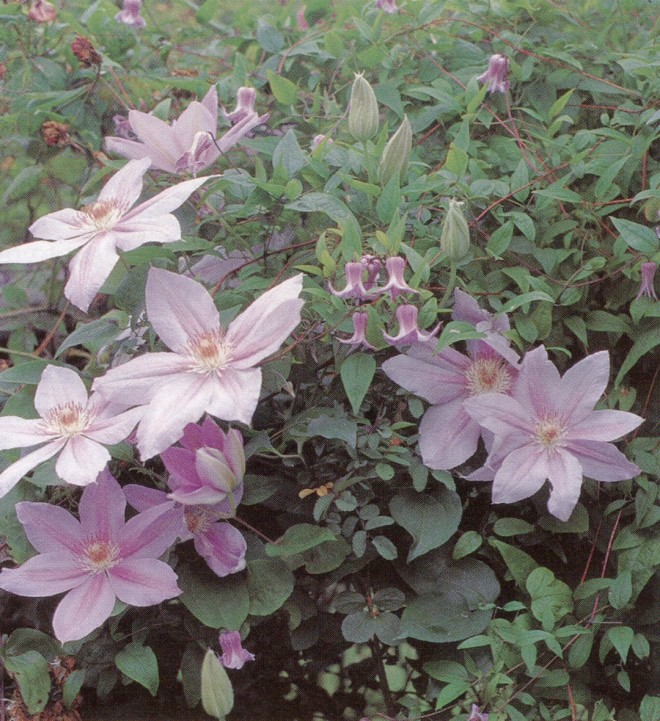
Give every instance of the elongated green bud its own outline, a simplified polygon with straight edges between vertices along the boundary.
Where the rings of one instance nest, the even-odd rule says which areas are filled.
[[[383,154],[378,169],[378,181],[383,188],[391,179],[397,175],[401,181],[407,168],[412,147],[412,128],[406,115],[396,133],[390,139],[384,149]]]
[[[208,714],[222,721],[232,709],[234,704],[234,696],[231,682],[224,668],[216,655],[212,650],[208,649],[203,661],[201,673],[201,698],[204,711]]]
[[[362,74],[356,74],[352,87],[348,115],[348,123],[349,131],[355,140],[364,142],[372,137],[377,133],[379,124],[378,109],[378,104],[372,87]]]
[[[451,261],[458,261],[468,253],[470,245],[469,230],[467,221],[460,208],[462,203],[450,198],[450,204],[444,222],[441,233],[440,244],[441,249]]]

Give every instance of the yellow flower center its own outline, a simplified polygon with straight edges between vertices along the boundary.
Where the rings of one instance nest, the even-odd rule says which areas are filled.
[[[508,393],[512,384],[512,376],[507,363],[503,359],[495,358],[478,358],[472,361],[465,372],[465,378],[470,396],[475,396],[485,393]]]
[[[83,568],[91,573],[99,573],[115,566],[119,560],[119,547],[115,544],[107,541],[97,540],[94,539],[88,542],[84,547],[81,555],[79,559],[80,564]]]
[[[49,412],[45,419],[48,430],[58,435],[71,437],[79,435],[87,429],[91,423],[94,417],[94,413],[85,408],[80,404],[70,402],[56,407]]]
[[[124,214],[125,210],[117,201],[113,199],[97,201],[82,208],[83,219],[87,224],[100,231],[105,230],[110,230],[117,224]]]
[[[192,370],[196,372],[205,373],[215,372],[224,369],[232,358],[232,347],[225,340],[223,331],[220,328],[207,332],[190,341],[189,344],[189,353],[192,363]]]
[[[534,435],[538,443],[548,449],[552,449],[561,444],[565,434],[566,430],[557,418],[547,418],[538,422],[534,428]]]

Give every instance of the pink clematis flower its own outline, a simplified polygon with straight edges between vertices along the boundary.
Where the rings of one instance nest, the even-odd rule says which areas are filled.
[[[28,17],[32,20],[38,23],[49,23],[54,22],[57,16],[57,10],[55,6],[46,0],[37,0],[31,7],[28,13]]]
[[[646,262],[641,264],[641,281],[639,291],[636,297],[638,300],[642,295],[657,301],[658,299],[654,286],[654,279],[657,268],[657,264],[654,262]]]
[[[355,346],[361,346],[373,350],[377,349],[366,339],[366,332],[368,320],[368,313],[364,312],[354,312],[352,316],[354,327],[354,334],[349,338],[344,339],[340,338],[336,339],[343,344],[349,344]]]
[[[431,331],[420,331],[418,324],[418,310],[416,306],[406,304],[402,304],[396,308],[396,315],[399,326],[399,332],[394,336],[384,333],[383,335],[386,342],[391,345],[413,345],[423,343],[427,343],[435,338],[440,328],[441,322]]]
[[[145,27],[146,22],[140,14],[142,6],[142,0],[124,0],[123,5],[123,9],[115,15],[115,20],[124,24],[137,29]]]
[[[131,433],[139,418],[139,410],[126,411],[93,394],[89,397],[83,382],[74,370],[51,365],[44,370],[36,390],[35,405],[40,419],[26,419],[14,416],[0,417],[0,449],[21,448],[44,444],[11,465],[0,474],[0,497],[8,493],[19,480],[39,464],[59,453],[55,469],[61,479],[75,485],[86,485],[94,482],[112,457],[104,446],[119,443]]]
[[[466,721],[489,721],[489,714],[481,712],[480,706],[472,703],[470,715]]]
[[[509,88],[509,81],[508,77],[509,67],[509,60],[506,56],[499,54],[493,54],[489,59],[487,70],[476,78],[483,83],[488,83],[488,92],[492,93],[495,92],[507,93]]]
[[[365,269],[365,265],[360,261],[356,262],[347,262],[345,265],[345,271],[346,285],[342,291],[335,290],[332,284],[328,283],[329,290],[334,295],[341,298],[356,298],[362,300],[369,298],[369,294],[363,282],[363,273]]]
[[[517,354],[507,346],[508,342],[503,336],[499,339],[495,330],[479,345],[468,346],[468,356],[450,347],[444,348],[438,353],[421,345],[414,346],[407,352],[386,361],[382,366],[386,375],[405,389],[429,401],[432,405],[423,416],[420,426],[420,448],[424,464],[433,469],[448,470],[462,464],[476,452],[482,429],[477,421],[470,417],[463,406],[470,397],[493,392],[508,394],[512,391],[517,374]],[[454,309],[454,318],[471,322],[463,313],[463,308]],[[469,305],[473,312],[490,317],[489,313],[482,311],[473,300]],[[509,325],[507,320],[498,319],[498,323]],[[489,444],[490,440],[488,432],[484,435]],[[504,352],[499,352],[502,344]],[[496,322],[491,320],[478,322]]]
[[[172,173],[190,172],[194,174],[211,165],[221,154],[226,152],[264,120],[255,111],[249,112],[221,137],[216,139],[218,107],[217,91],[212,86],[201,102],[193,101],[183,113],[171,125],[150,114],[135,110],[129,110],[128,119],[132,130],[138,141],[117,137],[105,137],[105,150],[134,159],[149,158],[153,167]]]
[[[388,275],[388,279],[385,285],[381,288],[377,289],[377,293],[383,293],[390,292],[392,299],[396,299],[400,294],[407,293],[419,294],[419,292],[408,285],[404,278],[404,271],[406,266],[406,262],[405,258],[398,256],[386,258],[385,264]]]
[[[44,216],[30,226],[30,233],[41,239],[0,252],[0,263],[33,263],[65,255],[78,249],[69,266],[70,276],[64,291],[66,297],[81,310],[86,311],[119,259],[117,250],[128,251],[150,242],[166,243],[181,240],[181,230],[178,220],[170,213],[185,202],[191,194],[212,176],[187,181],[174,185],[133,208],[142,191],[143,177],[150,165],[149,161],[144,159],[130,162],[108,180],[95,202],[78,210],[67,208]]]
[[[399,9],[396,4],[395,0],[376,0],[375,4],[376,8],[383,10],[387,14],[392,14],[397,13]]]
[[[247,661],[255,661],[255,656],[251,653],[242,647],[240,633],[236,631],[224,631],[219,634],[219,642],[223,653],[220,658],[222,665],[226,668],[237,669],[241,669]]]
[[[638,467],[626,459],[610,442],[633,430],[644,421],[635,414],[613,410],[592,410],[604,392],[609,376],[609,355],[605,350],[589,356],[573,366],[562,377],[548,357],[546,349],[541,346],[525,355],[512,397],[496,392],[465,400],[465,408],[470,417],[494,434],[493,446],[486,467],[492,472],[494,503],[512,503],[534,495],[549,479],[551,486],[548,511],[564,522],[569,518],[579,498],[583,475],[606,483],[633,478],[640,472]]]
[[[108,471],[103,471],[97,483],[86,487],[82,494],[79,507],[79,521],[61,507],[46,503],[21,502],[16,505],[17,516],[24,527],[29,541],[39,553],[16,569],[4,569],[0,575],[0,589],[23,596],[42,597],[67,592],[55,611],[53,625],[55,635],[61,643],[83,638],[103,623],[112,613],[116,599],[133,606],[149,606],[180,595],[176,575],[170,566],[158,559],[175,540],[177,531],[171,503],[141,514],[125,522],[126,499],[119,485]]]
[[[166,449],[181,437],[187,424],[196,421],[206,412],[220,419],[250,423],[259,398],[261,387],[261,370],[255,366],[278,348],[300,321],[302,278],[300,274],[267,291],[231,322],[226,330],[221,327],[219,313],[210,294],[197,281],[157,268],[150,268],[146,287],[146,311],[153,328],[171,352],[147,353],[111,370],[95,381],[94,387],[104,396],[129,405],[145,405],[137,432],[138,445],[143,461]]]

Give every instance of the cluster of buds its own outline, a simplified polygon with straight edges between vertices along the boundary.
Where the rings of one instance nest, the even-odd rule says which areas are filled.
[[[37,0],[30,8],[28,15],[30,19],[38,23],[50,23],[55,21],[57,14],[57,10],[55,6],[46,0]]]
[[[84,67],[100,66],[102,59],[100,55],[96,50],[94,46],[88,39],[78,35],[71,44],[71,50],[75,56]]]
[[[60,147],[68,145],[70,141],[69,134],[69,125],[55,121],[48,120],[44,122],[41,127],[42,137],[47,145],[53,147],[57,146]]]
[[[509,69],[509,60],[506,56],[499,54],[494,54],[489,58],[488,69],[476,79],[483,83],[488,83],[488,92],[492,93],[496,92],[507,93],[509,88],[509,81],[508,77]]]

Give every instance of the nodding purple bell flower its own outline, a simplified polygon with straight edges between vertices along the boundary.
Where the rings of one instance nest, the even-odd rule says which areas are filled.
[[[404,293],[410,293],[419,294],[419,291],[412,288],[407,284],[404,278],[404,270],[406,266],[406,259],[400,256],[394,256],[386,259],[385,264],[388,274],[388,279],[386,285],[377,290],[380,293],[390,292],[392,298],[395,299],[400,295]]]
[[[307,6],[303,5],[296,14],[296,18],[298,29],[302,31],[308,30],[309,26],[305,18],[305,12]]]
[[[481,713],[479,705],[472,704],[470,715],[466,721],[488,721],[490,715],[486,713]]]
[[[383,336],[388,344],[397,346],[402,345],[413,345],[421,343],[427,343],[435,338],[440,328],[440,323],[431,331],[423,331],[419,329],[418,322],[418,310],[416,306],[408,304],[402,304],[396,308],[396,315],[399,326],[399,332],[394,337],[384,332]]]
[[[336,338],[339,342],[356,346],[362,346],[373,350],[377,349],[366,339],[366,331],[368,319],[368,313],[364,312],[355,312],[352,317],[354,328],[353,336],[347,339]]]
[[[657,264],[654,262],[646,262],[641,264],[641,279],[640,288],[636,298],[638,300],[642,295],[657,301],[658,299],[654,286],[654,278],[657,268]]]
[[[356,298],[362,300],[369,299],[369,294],[363,282],[363,275],[365,267],[361,261],[355,262],[346,262],[345,269],[346,287],[341,291],[335,290],[331,283],[328,284],[330,292],[334,295],[341,298]]]
[[[493,54],[489,59],[487,70],[476,78],[483,83],[488,83],[488,92],[492,93],[495,92],[507,93],[509,89],[509,81],[508,77],[509,67],[509,58],[500,54]]]
[[[392,14],[396,13],[399,9],[396,4],[394,0],[376,0],[375,4],[376,8],[382,10],[388,14]]]
[[[124,0],[123,9],[115,15],[115,20],[122,23],[135,28],[143,28],[146,24],[146,22],[140,14],[142,4],[142,0]]]
[[[373,255],[363,255],[360,262],[367,273],[367,278],[364,282],[364,287],[369,291],[374,287],[378,279],[382,265],[380,259]]]
[[[219,634],[219,642],[223,652],[220,657],[220,661],[225,668],[238,669],[242,668],[246,662],[255,660],[255,656],[242,647],[240,633],[236,631],[224,631]]]

